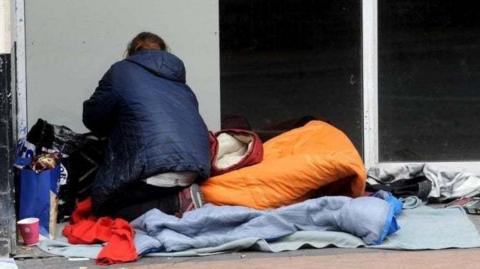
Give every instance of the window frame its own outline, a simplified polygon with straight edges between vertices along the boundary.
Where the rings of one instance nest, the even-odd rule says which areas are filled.
[[[476,174],[480,174],[480,161],[459,161],[437,162],[432,161],[418,162],[383,162],[379,160],[379,123],[378,118],[379,112],[378,89],[378,0],[362,0],[362,67],[363,89],[364,133],[364,161],[367,169],[374,166],[380,167],[395,164],[401,165],[408,164],[421,164],[425,163],[432,164],[437,164],[447,168],[463,169]]]
[[[12,59],[14,59],[15,73],[12,69],[12,81],[14,81],[16,96],[17,100],[16,104],[17,120],[16,124],[17,130],[17,138],[22,139],[26,137],[28,129],[27,114],[27,96],[26,91],[27,87],[26,82],[26,52],[25,19],[25,0],[11,0],[12,12],[11,20],[12,22],[12,38],[14,45],[13,55]]]
[[[363,126],[364,146],[363,150],[364,154],[364,161],[367,168],[379,164],[378,124],[378,4],[377,0],[362,0],[362,62],[363,108],[364,119]]]

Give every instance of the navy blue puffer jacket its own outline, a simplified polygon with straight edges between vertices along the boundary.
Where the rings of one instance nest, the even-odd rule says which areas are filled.
[[[197,172],[201,178],[207,178],[210,172],[208,130],[198,111],[198,105],[195,95],[185,82],[185,68],[183,62],[175,56],[167,52],[159,50],[144,50],[114,64],[103,77],[91,98],[84,102],[83,123],[94,133],[109,137],[104,162],[98,171],[92,189],[93,208],[95,213],[102,214],[103,208],[113,197],[117,198],[128,194],[128,189],[134,183],[160,173],[175,171],[190,171]]]

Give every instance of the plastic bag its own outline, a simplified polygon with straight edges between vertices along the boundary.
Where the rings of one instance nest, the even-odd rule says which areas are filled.
[[[58,189],[58,183],[60,175],[60,166],[58,163],[55,168],[37,172],[30,169],[30,167],[26,166],[20,170],[19,175],[16,192],[18,193],[18,218],[20,219],[32,217],[36,217],[40,219],[40,233],[44,236],[54,239],[56,222],[57,218],[56,214]]]
[[[73,132],[70,128],[62,125],[53,125],[42,119],[38,119],[35,125],[30,130],[27,135],[27,141],[36,146],[36,154],[46,151],[52,151],[61,152],[64,157],[67,156],[81,148],[85,143],[84,135]]]

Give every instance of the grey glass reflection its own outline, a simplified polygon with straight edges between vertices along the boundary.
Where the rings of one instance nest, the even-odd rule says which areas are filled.
[[[474,1],[454,0],[422,0],[396,1],[379,1],[379,140],[381,161],[435,161],[476,160],[480,159],[480,126],[477,121],[480,114],[480,17]]]
[[[329,121],[346,132],[360,151],[362,147],[362,117],[361,62],[361,1],[275,0],[220,0],[221,78],[222,127],[240,126],[247,121],[255,131],[267,138],[293,126],[301,124],[311,118],[319,118]]]

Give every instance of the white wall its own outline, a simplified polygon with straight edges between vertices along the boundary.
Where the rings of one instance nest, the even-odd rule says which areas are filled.
[[[56,124],[64,124],[79,132],[87,131],[81,122],[82,102],[92,94],[100,78],[113,62],[122,59],[128,41],[141,31],[150,31],[158,34],[164,38],[173,53],[180,57],[185,63],[187,71],[187,82],[195,92],[199,100],[201,113],[212,131],[220,128],[219,32],[218,1],[214,0],[85,0],[51,0],[47,1],[25,0],[27,88],[28,120],[29,126],[33,125],[39,117]]]
[[[10,53],[11,44],[10,17],[10,0],[0,0],[0,53]]]

